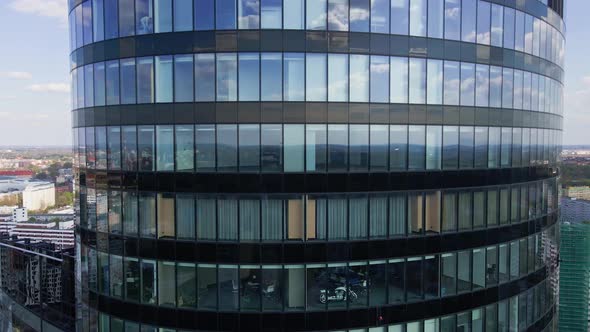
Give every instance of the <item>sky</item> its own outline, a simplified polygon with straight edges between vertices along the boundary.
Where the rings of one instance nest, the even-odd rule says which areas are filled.
[[[71,141],[71,124],[69,90],[67,6],[67,0],[0,0],[0,41],[3,45],[0,49],[0,145],[69,145]],[[567,27],[566,44],[566,59],[564,144],[590,144],[590,44],[588,37],[590,33],[590,26],[587,21],[590,10],[590,0],[571,0],[566,3],[566,23]]]

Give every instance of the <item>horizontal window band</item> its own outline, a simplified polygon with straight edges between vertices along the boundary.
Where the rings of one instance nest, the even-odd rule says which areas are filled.
[[[413,171],[390,173],[325,173],[313,174],[291,173],[264,173],[260,174],[236,173],[198,173],[194,174],[178,172],[124,172],[87,170],[79,169],[79,185],[85,186],[89,177],[95,183],[97,189],[111,189],[189,193],[263,193],[267,194],[280,193],[334,193],[407,190],[434,190],[458,188],[469,188],[527,182],[553,178],[559,175],[557,168],[545,166],[533,167],[457,170]]]
[[[524,70],[547,76],[561,82],[564,80],[564,71],[559,65],[536,56],[509,49],[466,42],[420,37],[352,32],[291,30],[221,30],[217,31],[194,31],[141,35],[107,40],[90,44],[78,49],[70,54],[71,69],[98,62],[125,58],[161,55],[224,52],[281,52],[340,53],[400,56],[469,62]]]
[[[105,244],[107,239],[112,253],[150,259],[186,262],[242,264],[288,264],[385,259],[424,255],[469,249],[498,244],[528,237],[554,225],[558,219],[558,213],[554,212],[546,216],[522,223],[493,228],[457,233],[445,233],[427,236],[404,237],[391,239],[342,241],[336,242],[321,241],[270,243],[215,242],[153,239],[141,239],[91,231],[78,227],[81,243],[94,247],[98,244]]]
[[[177,124],[248,123],[280,123],[385,124],[431,124],[521,127],[556,129],[563,129],[563,117],[558,114],[508,109],[459,106],[399,104],[308,102],[205,102],[203,103],[171,103],[119,105],[83,108],[72,111],[72,127],[77,127],[118,125]]]
[[[353,328],[362,328],[406,322],[457,313],[495,303],[523,293],[547,279],[548,275],[547,268],[543,268],[523,278],[496,287],[465,294],[423,302],[359,309],[312,312],[251,313],[200,311],[151,306],[128,302],[102,295],[89,291],[89,306],[99,311],[127,320],[180,329],[195,329],[212,331],[221,330],[241,330],[258,331],[267,330],[290,331],[311,331]],[[554,309],[552,308],[543,317],[530,327],[527,331],[539,331],[551,321]]]

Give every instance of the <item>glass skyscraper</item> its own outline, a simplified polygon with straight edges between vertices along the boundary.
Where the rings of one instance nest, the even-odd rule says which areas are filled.
[[[562,138],[564,33],[562,0],[70,0],[72,111],[77,186],[79,269],[77,290],[80,300],[78,327],[83,331],[406,331],[555,331],[556,321],[557,271],[558,159]]]

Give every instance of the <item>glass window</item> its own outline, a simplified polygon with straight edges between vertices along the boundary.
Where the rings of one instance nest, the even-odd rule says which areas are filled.
[[[326,71],[327,61],[326,54],[314,54],[308,53],[306,56],[306,101],[325,101],[327,97],[327,93],[326,89],[327,85]]]
[[[348,61],[348,55],[342,54],[328,54],[328,101],[341,102],[348,101],[348,70],[349,66]]]
[[[508,167],[511,165],[512,133],[512,128],[501,128],[501,140],[500,165],[503,167]]]
[[[149,237],[154,238],[156,235],[156,208],[155,197],[152,193],[142,192],[139,196],[139,213],[140,235],[143,237]]]
[[[283,9],[284,25],[284,29],[304,29],[304,18],[305,20],[304,12],[305,4],[304,0],[293,0],[289,1],[285,1]]]
[[[109,191],[108,196],[108,216],[109,232],[115,234],[122,234],[122,213],[121,192],[116,190],[112,190],[114,191]]]
[[[305,83],[305,79],[303,76],[305,72],[305,65],[304,54],[300,53],[284,53],[284,67],[283,71],[284,101],[304,101]],[[287,2],[291,3],[292,1]]]
[[[409,22],[409,17],[410,7],[408,1],[410,0],[391,0],[391,33],[399,35],[407,35],[409,30],[410,23]],[[427,29],[424,26],[423,29]],[[424,3],[421,4],[424,5]]]
[[[261,0],[261,29],[280,29],[282,26],[282,0]]]
[[[84,67],[84,78],[85,76],[84,82],[85,86],[84,87],[84,95],[85,105],[83,106],[90,107],[94,106],[94,90],[93,65],[87,65],[85,66]]]
[[[326,0],[306,0],[306,30],[326,30]]]
[[[192,125],[177,125],[175,132],[175,163],[177,171],[194,171],[194,129]]]
[[[370,204],[369,211],[369,219],[370,223],[369,227],[370,231],[370,238],[385,238],[387,235],[387,197],[379,195],[370,197],[369,204]]]
[[[217,101],[237,101],[237,63],[236,54],[224,53],[219,53],[217,56]],[[226,0],[217,0],[220,1],[228,1]]]
[[[523,84],[523,72],[519,70],[514,70],[514,80],[513,85],[514,83],[513,91],[514,89],[513,96],[513,100],[514,106],[512,106],[516,109],[523,109],[523,99],[524,95]]]
[[[134,192],[122,192],[123,206],[123,230],[125,235],[137,236],[138,228],[138,207],[137,194]]]
[[[482,1],[478,1],[477,16],[477,43],[489,45],[490,43],[490,39],[491,35],[490,30],[490,18],[491,20],[490,13],[490,3]]]
[[[392,195],[389,199],[389,227],[390,237],[394,237],[406,234],[406,207],[407,209],[406,199],[405,195]]]
[[[495,168],[500,166],[500,161],[501,139],[501,128],[497,127],[489,127],[489,139],[488,162],[488,168]]]
[[[175,235],[175,211],[174,209],[175,205],[174,194],[166,194],[158,193],[157,198],[157,202],[158,238],[162,239],[163,238],[173,239]]]
[[[524,13],[520,11],[516,11],[515,36],[515,50],[519,51],[524,52],[524,44],[525,44],[524,40],[525,34],[524,30],[525,20],[525,15]]]
[[[490,80],[489,78],[490,85],[490,93],[489,91],[490,99],[490,107],[502,107],[502,68],[498,67],[490,66]]]
[[[485,207],[486,201],[485,192],[482,191],[473,193],[473,227],[476,229],[481,228],[485,226],[485,220],[486,212]]]
[[[370,98],[371,102],[387,103],[389,100],[389,57],[381,56],[371,56],[370,71],[370,85],[371,89],[370,94]]]
[[[238,203],[237,199],[231,198],[226,199],[219,199],[217,202],[218,230],[218,240],[238,240]]]
[[[424,169],[425,165],[426,143],[425,127],[417,125],[410,125],[409,128],[409,132],[408,136],[409,140],[409,161],[408,165],[409,169]]]
[[[369,20],[370,16],[369,14],[370,10],[369,6],[369,0],[350,0],[350,31],[359,32],[369,32]]]
[[[263,240],[282,240],[283,236],[283,210],[284,205],[282,200],[276,199],[270,199],[262,198],[262,236]]]
[[[388,126],[384,125],[370,125],[370,169],[374,171],[379,170],[388,170]]]
[[[324,125],[306,125],[306,170],[309,172],[325,171],[327,168],[326,162],[327,154],[326,139],[327,141],[326,126]]]
[[[124,277],[125,285],[125,299],[140,302],[140,267],[138,258],[128,257],[124,257],[124,271],[125,279]]]
[[[367,125],[350,125],[349,148],[349,156],[350,160],[349,163],[351,171],[363,171],[368,169],[369,155],[369,129]]]
[[[119,36],[122,37],[131,36],[135,34],[135,29],[134,6],[134,0],[119,0]]]
[[[471,229],[472,225],[471,226],[472,220],[472,196],[470,192],[463,192],[459,194],[459,230],[467,230]]]
[[[189,263],[177,263],[176,280],[177,290],[176,288],[177,296],[177,303],[178,307],[189,307],[193,308],[197,306],[197,298],[198,296],[196,288],[197,282],[196,275],[196,271],[195,264]]]
[[[428,0],[428,37],[435,38],[443,38],[443,29],[444,23],[443,12],[444,2],[439,0]]]
[[[240,232],[240,241],[258,241],[260,238],[260,201],[252,199],[253,200],[240,200],[239,203]]]
[[[195,84],[195,101],[215,101],[215,54],[195,54],[194,80]]]
[[[487,193],[487,221],[488,227],[492,227],[498,224],[498,205],[499,201],[498,196],[498,191],[494,189],[495,190],[488,190]]]
[[[193,55],[174,55],[174,102],[193,102],[193,94],[194,90],[193,85]]]
[[[390,62],[390,102],[395,103],[407,103],[408,99],[408,83],[409,79],[408,64],[408,58],[398,57],[391,57]]]
[[[121,59],[120,62],[121,97],[121,104],[136,104],[136,67],[134,58],[129,59]]]
[[[461,40],[461,0],[445,0],[444,3],[445,8],[444,13],[444,27],[445,31],[444,36],[445,39],[456,40]]]
[[[114,255],[110,255],[109,272],[110,270],[110,295],[112,296],[121,298],[123,295],[123,264],[121,256]]]
[[[510,267],[509,262],[509,248],[508,244],[500,244],[499,247],[499,283],[504,283],[510,280],[509,271]]]
[[[193,1],[191,0],[174,0],[174,31],[189,31],[193,29],[193,16],[192,18],[193,9],[192,11]]]
[[[409,73],[409,102],[413,104],[424,104],[426,101],[426,62],[424,59],[410,58],[409,65],[410,70]]]
[[[239,126],[239,167],[240,171],[244,171],[249,172],[254,171],[258,171],[260,166],[260,125],[246,125],[244,124]]]
[[[260,1],[258,0],[238,0],[238,29],[259,29],[260,13],[259,15]]]
[[[208,171],[215,170],[216,162],[216,131],[214,125],[197,125],[195,128],[195,138],[196,146],[195,144],[196,154],[196,167],[197,171]]]
[[[95,138],[96,136],[96,169],[107,169],[107,142],[106,127],[96,127],[95,131],[96,133]]]
[[[137,58],[137,103],[154,103],[154,66],[152,57],[144,57],[142,58]]]
[[[123,166],[123,170],[131,171],[135,171],[137,168],[137,157],[138,159],[137,150],[137,145],[136,126],[127,126],[123,127],[122,142],[122,150]]]
[[[427,30],[427,0],[410,0],[410,8],[409,12],[410,18],[409,34],[412,36],[418,36],[425,37]]]
[[[488,127],[475,127],[475,168],[488,168]]]
[[[431,299],[439,297],[439,261],[438,256],[425,256],[423,262],[424,284],[424,293],[426,299]]]
[[[149,34],[153,33],[153,0],[135,0],[135,19],[136,31],[138,35]]]
[[[174,171],[174,137],[173,126],[166,125],[164,126],[156,126],[157,158],[157,171]],[[153,168],[153,166],[150,166],[143,170],[148,170],[148,168]],[[150,152],[150,157],[154,152]],[[148,163],[151,165],[151,159]],[[141,139],[140,142],[141,145]]]
[[[105,89],[105,81],[106,77],[105,70],[105,64],[106,63],[103,62],[94,64],[94,80],[93,85],[94,91],[93,96],[94,94],[94,105],[101,106],[105,105],[106,92]]]
[[[217,165],[219,171],[235,171],[237,167],[237,125],[217,125],[217,158],[218,156]]]
[[[194,16],[195,20],[194,24],[195,30],[213,30],[215,17],[214,14],[214,0],[201,0],[197,1],[194,1]]]
[[[350,239],[367,239],[368,221],[368,200],[366,196],[364,197],[350,197],[348,206],[349,226]]]
[[[304,125],[284,125],[284,172],[302,172],[304,169],[304,146],[305,142]]]
[[[534,53],[533,52],[533,23],[534,19],[532,15],[525,14],[524,27],[524,52],[530,54]]]
[[[330,171],[346,171],[348,168],[348,125],[328,125],[328,166]]]
[[[441,167],[442,136],[442,126],[427,126],[426,141],[426,169],[440,169]]]
[[[107,161],[109,170],[117,170],[121,169],[121,127],[108,127],[107,134]]]
[[[505,48],[514,49],[515,47],[515,10],[509,7],[503,7],[504,11],[504,17],[503,21],[504,25],[503,30],[503,45]]]
[[[457,288],[457,256],[453,253],[441,254],[441,296],[447,296],[456,294]]]
[[[189,194],[178,194],[176,197],[176,218],[177,238],[182,239],[195,239],[195,201],[193,196]]]
[[[504,6],[497,5],[492,3],[491,8],[491,45],[493,46],[502,47],[503,35],[503,17],[504,19],[503,10]]]
[[[93,18],[92,20],[93,28],[92,33],[94,38],[94,42],[96,42],[104,40],[104,31],[105,27],[104,22],[104,0],[93,0],[92,3],[92,14]]]
[[[442,228],[443,232],[456,232],[457,228],[457,193],[447,193],[443,195],[443,211]]]
[[[348,0],[328,0],[328,16],[327,14],[328,22],[328,30],[337,31],[348,31],[348,25],[349,27],[348,18]]]
[[[475,97],[475,105],[481,107],[487,107],[489,104],[489,98],[490,82],[489,73],[490,67],[486,65],[482,65],[478,64],[476,67],[476,71],[475,76],[476,80]]]
[[[472,254],[473,266],[472,274],[473,286],[473,290],[481,289],[485,287],[486,270],[485,261],[486,260],[485,253],[485,249],[474,249]]]
[[[477,0],[462,0],[462,7],[461,11],[462,17],[462,41],[467,42],[476,42],[476,22]]]
[[[427,93],[427,104],[443,104],[443,60],[435,60],[429,59],[427,62],[427,85],[426,89]],[[372,90],[373,88],[376,85],[372,85]]]
[[[361,55],[350,55],[350,102],[369,102],[369,56]]]
[[[176,306],[176,277],[175,262],[164,262],[158,261],[158,304],[162,306]]]
[[[371,32],[378,33],[389,33],[389,26],[390,28],[389,19],[389,9],[388,11],[389,4],[389,0],[371,0]]]
[[[154,0],[155,22],[155,33],[172,32],[172,22],[173,18],[172,7],[172,0]]]
[[[458,266],[457,271],[457,293],[469,292],[472,286],[471,283],[471,253],[470,249],[465,251],[461,251],[457,253]]]
[[[455,126],[443,126],[443,152],[442,169],[455,169],[458,167],[459,151],[459,127]]]
[[[459,158],[460,156],[459,167],[462,168],[472,168],[474,165],[474,127],[466,126],[460,126],[459,143]]]
[[[104,23],[105,31],[105,39],[110,39],[118,37],[118,0],[104,0],[104,13],[105,25]]]
[[[262,159],[261,161],[262,171],[271,172],[282,171],[282,125],[261,125],[261,151]]]
[[[198,307],[204,309],[217,309],[217,270],[215,265],[207,264],[198,264],[197,269],[197,283],[198,303]]]
[[[497,255],[497,247],[493,246],[486,249],[487,256],[486,261],[486,284],[489,288],[489,286],[497,285],[498,281]]]
[[[282,101],[282,53],[261,53],[261,101]]]
[[[420,300],[423,298],[422,279],[422,257],[413,257],[407,259],[406,266],[406,278],[405,276],[406,284],[406,301],[411,302]]]
[[[390,167],[392,170],[401,169],[406,169],[406,164],[408,148],[408,127],[405,125],[390,125]]]
[[[215,8],[216,14],[216,29],[221,30],[229,30],[236,29],[236,0],[216,0],[216,4]]]
[[[155,86],[156,92],[156,102],[160,103],[163,102],[173,102],[173,56],[155,56],[155,74],[156,82]]]
[[[141,279],[142,283],[141,288],[141,295],[142,303],[155,304],[157,296],[156,290],[157,284],[156,285],[157,277],[156,262],[151,260],[141,260]]]
[[[444,105],[459,105],[460,95],[460,87],[461,83],[460,74],[460,63],[453,61],[444,61]]]
[[[425,228],[427,234],[436,234],[440,233],[440,229],[441,221],[440,223],[441,205],[441,195],[440,190],[436,192],[432,192],[425,195],[426,200],[425,203]]]
[[[258,101],[260,98],[259,84],[260,78],[260,69],[259,54],[255,53],[239,53],[239,62],[238,66],[239,70],[239,83],[238,88],[240,101]],[[240,0],[241,2],[246,0]]]
[[[119,98],[120,91],[119,70],[119,62],[120,61],[116,60],[106,62],[106,97],[107,105],[115,105],[120,103]]]
[[[462,62],[461,65],[461,105],[466,106],[473,106],[475,101],[475,64]]]
[[[408,196],[408,206],[407,211],[408,215],[407,219],[408,225],[408,235],[418,235],[422,234],[423,228],[423,198],[422,194],[412,194]]]
[[[199,198],[198,196],[196,203],[197,235],[198,239],[216,240],[216,200],[207,198]]]

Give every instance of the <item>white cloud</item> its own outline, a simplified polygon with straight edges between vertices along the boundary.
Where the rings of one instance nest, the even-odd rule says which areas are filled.
[[[32,74],[28,72],[14,71],[11,71],[7,72],[0,72],[0,77],[5,78],[20,80],[27,80],[32,79]]]
[[[64,93],[68,93],[70,89],[69,84],[65,83],[46,83],[42,84],[34,84],[27,87],[27,91],[28,90],[35,92],[51,92]]]
[[[67,22],[67,0],[11,0],[9,7],[16,11],[23,13],[52,18],[57,18],[63,23]]]

